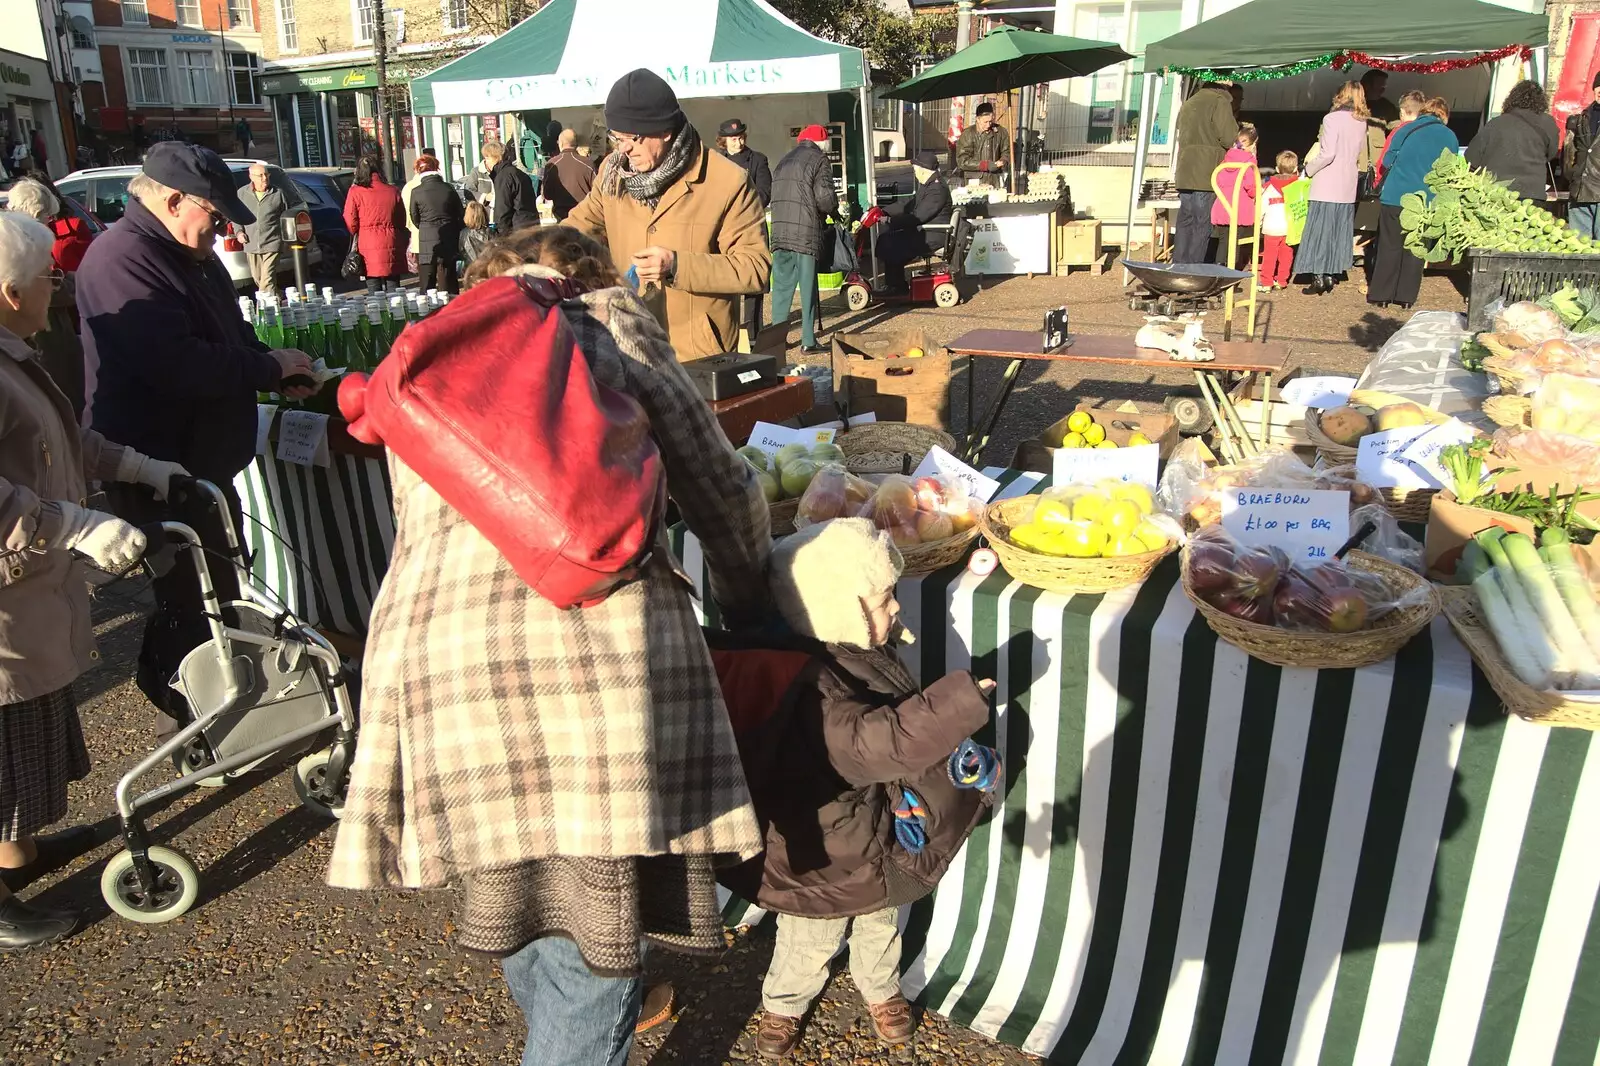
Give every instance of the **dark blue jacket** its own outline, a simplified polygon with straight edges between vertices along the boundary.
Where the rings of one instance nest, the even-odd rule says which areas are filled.
[[[1380,191],[1380,204],[1399,207],[1401,197],[1412,192],[1423,192],[1430,198],[1424,179],[1444,151],[1458,152],[1460,147],[1458,137],[1436,115],[1424,114],[1395,130],[1382,160],[1384,174]]]
[[[98,362],[98,382],[93,401],[92,426],[110,438],[159,459],[178,462],[197,477],[226,485],[254,459],[257,424],[256,393],[279,387],[280,366],[240,314],[230,276],[214,254],[197,261],[139,201],[130,198],[123,218],[90,245],[77,274],[77,298],[86,356]]]

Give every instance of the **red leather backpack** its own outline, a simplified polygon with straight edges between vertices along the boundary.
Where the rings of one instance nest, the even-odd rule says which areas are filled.
[[[640,574],[654,546],[666,500],[664,471],[646,414],[637,401],[598,382],[557,304],[584,291],[576,282],[502,276],[477,285],[433,316],[407,327],[373,375],[347,375],[338,392],[339,405],[357,439],[389,448],[480,532],[538,594],[559,608],[591,606]]]

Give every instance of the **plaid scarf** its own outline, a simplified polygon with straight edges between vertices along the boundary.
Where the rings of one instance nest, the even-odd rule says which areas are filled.
[[[692,124],[686,123],[669,145],[666,154],[653,170],[642,173],[631,172],[626,152],[614,151],[602,164],[601,189],[603,195],[618,196],[625,190],[630,196],[654,210],[666,190],[684,174],[700,153],[701,139]]]

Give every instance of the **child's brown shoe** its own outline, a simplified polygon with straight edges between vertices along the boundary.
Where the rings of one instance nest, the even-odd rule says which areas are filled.
[[[909,1004],[902,995],[897,994],[884,1002],[868,1006],[878,1038],[888,1045],[901,1044],[911,1039],[915,1029],[915,1024]]]
[[[756,1044],[758,1052],[762,1057],[776,1059],[785,1057],[795,1048],[799,1041],[801,1019],[764,1011],[758,1027]]]

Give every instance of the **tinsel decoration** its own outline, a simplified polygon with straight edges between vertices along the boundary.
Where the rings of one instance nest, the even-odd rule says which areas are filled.
[[[1525,62],[1531,58],[1532,50],[1528,45],[1516,44],[1467,57],[1443,59],[1431,62],[1414,62],[1385,60],[1360,51],[1340,51],[1332,52],[1287,66],[1233,71],[1183,67],[1167,67],[1165,73],[1185,76],[1208,82],[1225,81],[1239,83],[1275,80],[1294,76],[1331,66],[1341,71],[1354,64],[1393,73],[1439,74],[1497,62],[1517,55]]]

